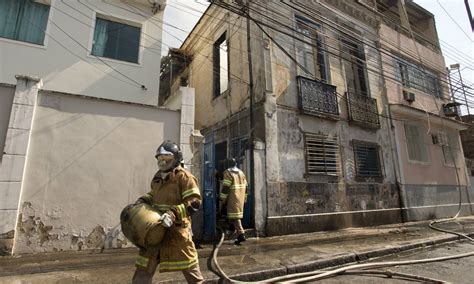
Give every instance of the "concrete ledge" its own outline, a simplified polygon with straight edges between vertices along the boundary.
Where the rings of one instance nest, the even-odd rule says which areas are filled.
[[[345,212],[329,214],[302,215],[293,217],[271,218],[267,218],[266,232],[267,236],[276,236],[290,234],[309,233],[319,231],[328,231],[342,229],[352,227],[364,227],[398,223],[402,223],[401,209],[395,208],[394,209],[384,210],[378,210],[358,212]]]

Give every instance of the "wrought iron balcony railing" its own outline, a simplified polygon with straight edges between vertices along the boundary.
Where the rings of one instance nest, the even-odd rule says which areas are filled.
[[[298,76],[297,79],[298,84],[299,102],[299,107],[304,113],[316,115],[325,115],[338,116],[339,114],[336,87],[331,85],[320,82],[310,79],[304,77]]]
[[[346,92],[346,98],[349,115],[350,120],[362,126],[373,128],[380,128],[380,124],[377,103],[376,99],[366,96],[354,93]]]

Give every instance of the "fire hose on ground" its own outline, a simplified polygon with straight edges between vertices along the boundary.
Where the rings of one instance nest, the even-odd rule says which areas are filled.
[[[315,281],[344,274],[351,275],[384,275],[388,277],[394,277],[394,276],[417,281],[436,283],[446,283],[445,281],[417,275],[390,271],[364,270],[354,270],[357,269],[364,269],[379,268],[391,266],[399,266],[408,265],[429,263],[450,260],[473,256],[474,256],[474,252],[459,254],[451,256],[403,261],[378,262],[362,264],[355,264],[331,270],[320,270],[293,274],[262,280],[263,281],[271,283],[278,282],[283,282],[295,283],[300,282]],[[232,283],[256,283],[254,282],[246,282],[230,278],[222,269],[219,264],[217,256],[218,255],[218,251],[224,240],[225,234],[221,228],[218,228],[221,233],[221,237],[213,252],[211,262],[216,270],[219,277],[225,281]],[[446,222],[456,218],[458,214],[453,218],[430,222],[430,228],[440,231],[454,234],[472,241],[474,240],[467,235],[434,227],[434,223]]]

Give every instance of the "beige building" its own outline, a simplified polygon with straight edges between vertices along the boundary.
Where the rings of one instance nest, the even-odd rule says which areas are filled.
[[[166,1],[39,1],[2,1],[0,9],[0,115],[0,147],[3,151],[0,158],[0,253],[21,253],[112,248],[130,245],[121,233],[119,217],[121,210],[148,190],[152,175],[156,170],[156,162],[153,157],[157,146],[166,138],[179,142],[185,151],[185,158],[190,159],[190,139],[193,129],[193,89],[181,88],[181,101],[175,103],[173,109],[158,107],[162,25],[163,11]]]
[[[370,0],[346,1],[325,0],[316,2],[302,1],[251,1],[247,8],[244,1],[221,1],[209,7],[179,50],[193,61],[174,74],[172,86],[188,85],[196,90],[196,127],[206,137],[201,160],[194,166],[202,168],[202,183],[204,194],[204,213],[199,233],[210,237],[215,233],[216,202],[220,186],[213,173],[221,169],[221,161],[227,157],[236,157],[251,181],[251,193],[244,212],[244,225],[262,235],[274,235],[390,223],[454,215],[458,188],[462,191],[465,203],[468,183],[459,140],[459,132],[465,125],[444,116],[444,106],[448,101],[446,75],[432,14],[412,2],[403,5],[402,1]],[[168,98],[159,98],[165,103],[173,98],[173,90]],[[248,35],[246,12],[251,19]],[[249,76],[249,57],[253,76]]]

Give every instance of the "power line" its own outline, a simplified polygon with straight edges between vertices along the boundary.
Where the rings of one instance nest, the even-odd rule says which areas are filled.
[[[463,29],[457,22],[449,13],[440,2],[441,1],[437,0],[437,2],[439,5],[448,16],[456,25],[463,34],[472,42],[473,42],[471,38]]]

